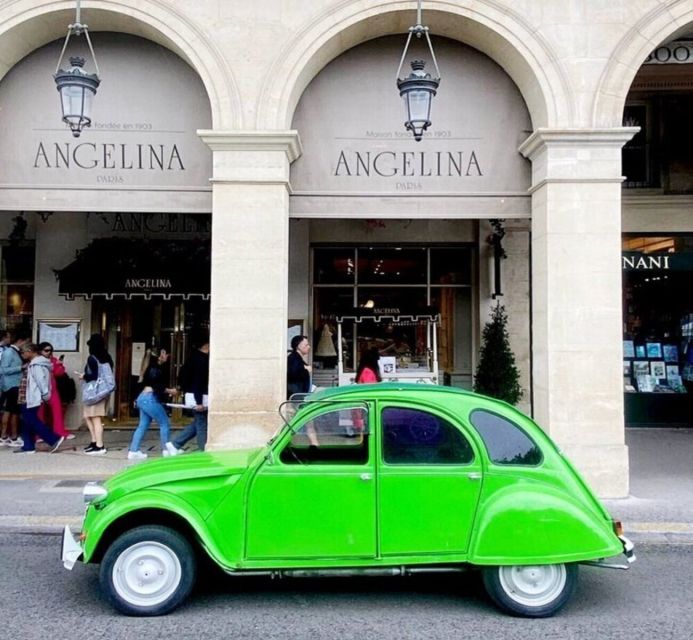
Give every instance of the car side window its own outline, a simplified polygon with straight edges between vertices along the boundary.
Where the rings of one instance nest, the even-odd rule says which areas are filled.
[[[366,464],[368,460],[368,413],[364,407],[355,407],[336,410],[321,414],[307,421],[295,432],[280,454],[280,461],[286,464]]]
[[[422,410],[398,407],[384,408],[381,414],[383,453],[384,462],[388,464],[467,464],[473,461],[474,455],[472,447],[466,438],[458,428],[443,418]]]
[[[543,459],[543,455],[538,445],[517,425],[511,421],[494,413],[482,410],[474,410],[470,416],[470,421],[479,433],[486,447],[490,459],[494,464],[509,465],[539,465]]]

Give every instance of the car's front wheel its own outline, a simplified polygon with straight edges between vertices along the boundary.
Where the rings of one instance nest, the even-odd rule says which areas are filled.
[[[128,615],[151,616],[166,614],[178,606],[189,594],[194,584],[196,575],[196,558],[194,550],[186,538],[178,532],[168,527],[153,525],[138,527],[123,533],[108,548],[101,563],[100,578],[102,589],[112,604],[120,611]]]
[[[493,601],[501,608],[514,615],[539,618],[551,616],[564,606],[573,593],[577,580],[577,564],[554,564],[552,565],[505,566],[488,567],[483,570],[483,579],[486,590]]]

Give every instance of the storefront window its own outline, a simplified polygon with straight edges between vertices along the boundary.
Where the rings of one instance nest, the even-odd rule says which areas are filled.
[[[22,241],[21,243],[13,243],[0,246],[1,258],[0,277],[0,327],[12,330],[21,330],[31,331],[33,320],[35,253],[35,247],[33,242]]]
[[[466,246],[454,247],[410,247],[377,246],[340,248],[316,247],[313,251],[313,330],[315,376],[323,384],[336,383],[336,378],[328,374],[336,367],[337,355],[336,317],[339,311],[356,308],[376,308],[423,309],[431,305],[440,311],[441,321],[438,327],[438,353],[441,382],[467,388],[471,385],[472,333],[471,287],[472,283],[472,248]],[[361,353],[370,348],[377,348],[382,356],[395,356],[400,369],[427,368],[430,358],[430,339],[427,335],[427,323],[402,322],[364,322],[359,324],[348,322],[342,326],[342,349],[345,370],[354,371]],[[357,264],[357,273],[352,275],[350,268]],[[353,286],[344,286],[350,278]]]
[[[690,420],[690,394],[693,390],[693,302],[689,294],[691,277],[693,273],[693,236],[672,235],[660,236],[625,236],[623,242],[623,317],[624,321],[623,360],[624,389],[626,393],[626,424],[686,423]]]

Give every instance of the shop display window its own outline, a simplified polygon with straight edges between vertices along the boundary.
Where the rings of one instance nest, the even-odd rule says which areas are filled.
[[[336,317],[339,311],[355,307],[384,309],[389,308],[423,309],[431,306],[441,311],[438,335],[438,361],[445,383],[470,388],[472,379],[472,323],[471,290],[473,278],[473,248],[465,245],[428,247],[417,246],[329,247],[313,247],[313,352],[314,378],[322,386],[336,384],[337,349],[341,347],[345,371],[355,371],[361,353],[370,348],[377,348],[382,358],[394,358],[393,366],[399,371],[425,369],[430,365],[431,355],[426,323],[406,322],[361,323],[345,322],[342,326],[342,346],[337,345]]]
[[[693,237],[680,235],[659,236],[625,236],[623,242],[623,300],[624,338],[623,342],[624,390],[628,393],[651,394],[683,394],[693,391],[693,301],[690,296],[690,284],[693,273]]]
[[[27,240],[20,243],[10,243],[0,246],[0,327],[12,330],[22,330],[31,331],[33,320],[35,259],[35,244]]]

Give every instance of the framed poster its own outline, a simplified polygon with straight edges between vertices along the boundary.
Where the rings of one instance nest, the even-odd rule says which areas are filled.
[[[37,343],[48,342],[52,344],[55,352],[75,352],[79,351],[81,324],[81,320],[77,319],[73,320],[51,320],[43,319],[37,321]]]
[[[646,345],[646,352],[648,358],[661,358],[662,354],[661,343],[650,343],[649,341]]]
[[[666,370],[667,378],[670,379],[674,376],[679,376],[680,374],[678,365],[666,365]]]
[[[635,357],[640,358],[645,358],[646,356],[645,346],[643,345],[636,345],[635,348]]]
[[[664,344],[663,347],[663,357],[666,362],[678,362],[679,358],[678,357],[678,349],[676,345],[670,344]]]
[[[379,367],[380,367],[381,375],[391,375],[396,373],[396,356],[381,356],[378,361]]]
[[[633,374],[636,379],[640,376],[649,375],[650,371],[649,362],[647,361],[633,361]]]
[[[633,340],[623,340],[623,358],[635,358],[635,348]]]
[[[652,377],[656,379],[662,379],[666,378],[666,372],[665,365],[664,361],[653,361],[650,363],[651,373]]]
[[[631,362],[624,359],[623,364],[623,375],[626,376],[630,376],[631,370]]]
[[[643,375],[636,378],[639,391],[644,393],[653,392],[655,387],[656,381],[652,376],[648,375]]]

